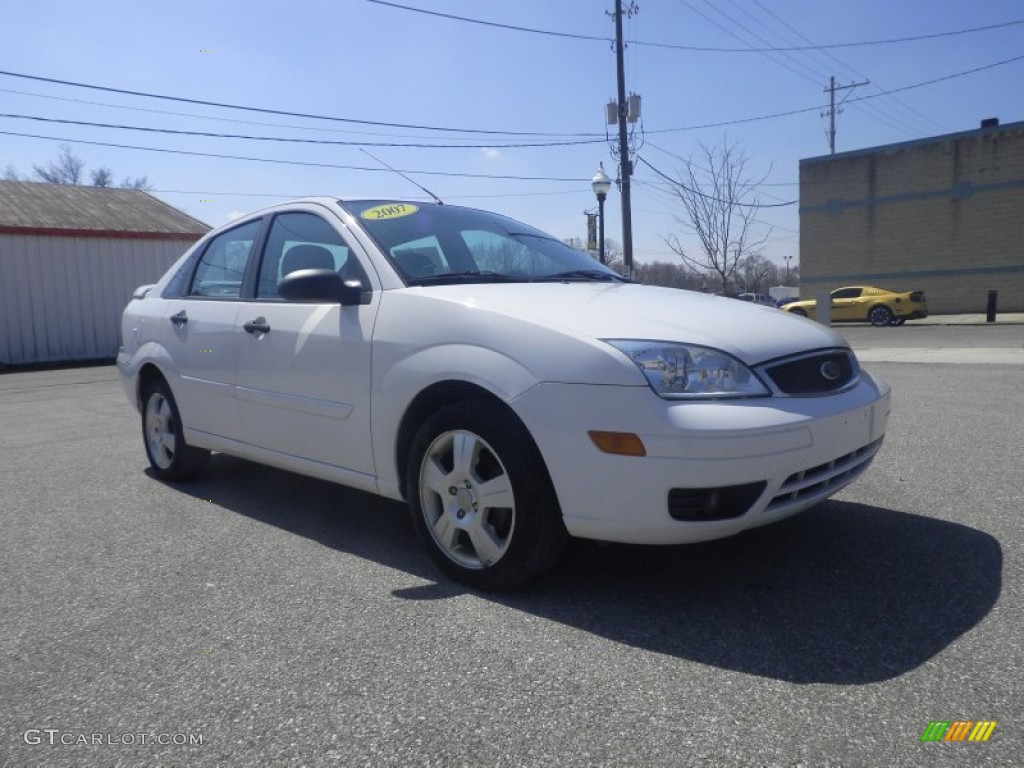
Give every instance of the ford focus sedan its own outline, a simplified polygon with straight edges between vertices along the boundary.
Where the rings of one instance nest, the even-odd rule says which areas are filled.
[[[657,546],[722,538],[794,515],[833,495],[867,469],[883,440],[890,409],[889,387],[865,372],[844,340],[824,326],[769,308],[687,291],[636,285],[539,230],[492,212],[422,202],[315,198],[264,209],[205,235],[155,285],[139,287],[124,313],[118,366],[128,398],[141,413],[143,443],[154,474],[164,480],[181,480],[202,471],[214,450],[408,502],[414,526],[440,571],[475,588],[502,590],[535,577],[555,562],[569,536]]]

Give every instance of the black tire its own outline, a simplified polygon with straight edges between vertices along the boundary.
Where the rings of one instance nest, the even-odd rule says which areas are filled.
[[[532,438],[516,416],[502,407],[474,400],[445,406],[424,422],[411,444],[406,474],[406,487],[413,524],[437,567],[452,579],[481,590],[499,590],[514,587],[540,575],[558,559],[568,538],[550,476]],[[490,494],[493,506],[485,502]]]
[[[869,310],[868,315],[868,319],[874,327],[882,327],[890,325],[894,317],[892,311],[887,307],[883,305],[876,305]]]
[[[901,326],[906,322],[906,318],[898,317],[894,317],[890,324],[890,325],[895,326]]]
[[[142,427],[144,446],[153,471],[160,480],[182,480],[198,475],[206,467],[210,451],[193,447],[186,444],[177,405],[165,379],[157,378],[146,383],[142,392]]]
[[[808,316],[806,311],[800,308],[796,308],[787,310],[785,310],[792,314],[806,318]]]

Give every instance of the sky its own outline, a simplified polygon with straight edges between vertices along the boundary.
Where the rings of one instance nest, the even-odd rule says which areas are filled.
[[[425,193],[366,154],[366,150],[450,203],[498,211],[562,238],[586,238],[585,212],[597,206],[589,181],[601,162],[613,180],[619,174],[612,150],[616,128],[605,126],[605,106],[616,94],[613,0],[395,0],[406,9],[368,0],[257,3],[240,0],[0,1],[0,173],[10,165],[23,177],[55,158],[64,142],[92,169],[110,167],[116,179],[146,175],[155,196],[213,226],[275,202],[311,195],[423,199]],[[636,261],[678,260],[664,242],[674,234],[689,251],[698,248],[678,200],[652,167],[672,178],[700,148],[736,144],[746,156],[748,176],[759,179],[757,225],[768,259],[799,263],[799,159],[828,154],[827,84],[870,83],[838,91],[837,152],[975,129],[983,118],[998,117],[1004,124],[1024,119],[1024,3],[1014,0],[968,3],[951,0],[644,0],[626,23],[626,90],[642,96],[642,119],[633,125],[632,219]],[[188,135],[41,121],[27,117],[184,131],[348,143],[306,143]],[[606,205],[606,236],[621,242],[621,198],[614,186]],[[87,88],[83,85],[307,115],[270,114]],[[411,11],[409,7],[491,23],[486,25]],[[749,50],[795,46],[819,48],[789,52]],[[941,36],[883,44],[860,44],[931,35]],[[993,24],[1001,28],[947,35]],[[558,34],[499,28],[494,23]]]

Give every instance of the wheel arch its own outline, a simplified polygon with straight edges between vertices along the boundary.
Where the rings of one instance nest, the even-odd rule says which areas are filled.
[[[400,492],[403,498],[407,500],[406,475],[409,451],[416,433],[429,415],[446,406],[458,402],[474,401],[486,403],[509,414],[520,423],[529,435],[529,430],[514,410],[504,400],[480,385],[461,380],[447,380],[431,384],[416,395],[405,410],[400,422],[395,442],[393,458],[396,466]],[[540,453],[534,440],[534,448]]]
[[[139,370],[137,377],[137,382],[135,395],[138,406],[141,410],[142,404],[142,395],[148,385],[152,382],[158,380],[163,380],[167,383],[167,378],[159,367],[154,362],[145,362]]]

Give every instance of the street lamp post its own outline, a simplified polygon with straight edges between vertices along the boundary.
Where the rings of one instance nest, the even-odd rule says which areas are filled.
[[[604,204],[612,183],[610,178],[604,173],[603,162],[599,164],[599,169],[592,179],[592,188],[598,200],[599,246],[599,260],[602,265],[606,263],[605,253],[604,218]]]

